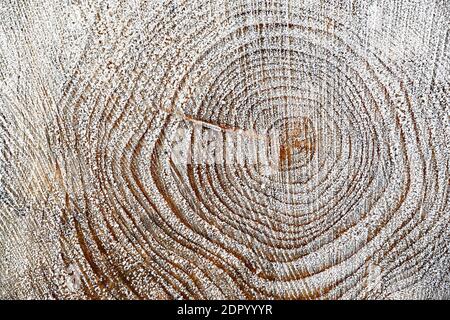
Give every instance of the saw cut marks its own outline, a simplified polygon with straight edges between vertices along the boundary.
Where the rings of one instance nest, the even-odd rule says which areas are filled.
[[[0,254],[6,259],[0,263],[0,296],[8,298],[159,299],[327,299],[450,298],[449,124],[449,85],[448,4],[401,1],[217,1],[143,1],[79,6],[80,26],[76,31],[87,34],[77,60],[49,93],[44,83],[56,77],[53,73],[39,75],[42,82],[28,91],[2,92],[0,128],[1,165]],[[28,107],[22,95],[32,95],[38,107]],[[37,73],[39,61],[33,61],[31,75]]]

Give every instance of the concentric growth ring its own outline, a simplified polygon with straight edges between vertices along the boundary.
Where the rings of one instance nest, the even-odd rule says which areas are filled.
[[[399,282],[407,287],[409,270],[423,273],[422,250],[441,250],[449,227],[445,221],[446,191],[436,173],[443,173],[442,152],[438,147],[445,137],[441,135],[426,136],[431,124],[418,121],[415,111],[419,102],[411,92],[409,75],[393,60],[365,42],[365,33],[356,20],[349,26],[345,10],[333,16],[320,14],[308,7],[273,1],[218,3],[214,6],[203,0],[181,7],[162,6],[143,31],[150,36],[140,43],[137,52],[121,54],[121,48],[133,43],[139,36],[131,31],[105,50],[102,57],[81,67],[87,72],[75,75],[77,86],[84,86],[83,93],[75,92],[74,83],[68,85],[63,119],[72,128],[62,128],[64,139],[55,144],[63,150],[74,149],[62,155],[68,170],[73,170],[87,194],[75,197],[82,219],[73,221],[73,235],[64,235],[64,242],[77,244],[65,247],[67,257],[80,257],[84,294],[94,296],[229,298],[276,298],[363,297],[388,295]],[[178,164],[173,154],[178,142],[174,137],[181,128],[190,148]],[[246,138],[268,148],[266,155],[247,148]],[[83,164],[77,169],[69,164],[75,159]],[[262,163],[262,156],[271,156],[270,163]],[[431,200],[426,197],[432,190],[437,196]],[[431,238],[416,230],[428,230]],[[109,65],[104,64],[105,57],[112,57]],[[436,215],[426,216],[434,206]],[[374,276],[378,280],[374,286],[369,283]]]

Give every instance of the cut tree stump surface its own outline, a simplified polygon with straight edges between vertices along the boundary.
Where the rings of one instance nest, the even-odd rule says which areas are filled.
[[[421,299],[450,299],[449,115],[450,71],[449,31],[450,3],[443,0],[313,1],[239,0],[107,1],[1,1],[0,5],[0,299]]]

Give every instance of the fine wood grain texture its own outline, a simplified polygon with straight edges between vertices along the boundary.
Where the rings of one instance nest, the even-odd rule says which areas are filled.
[[[322,299],[450,299],[449,102],[450,85],[449,2],[442,0],[363,1],[299,0],[236,0],[32,1],[6,0],[0,1],[0,298],[87,299],[215,299],[219,298]],[[252,152],[246,138],[270,147],[271,163],[262,162],[263,153]],[[185,139],[192,149],[175,158],[179,138]]]

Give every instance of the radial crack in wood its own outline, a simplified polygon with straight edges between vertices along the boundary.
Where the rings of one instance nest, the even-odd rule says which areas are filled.
[[[450,298],[449,103],[450,84],[449,1],[361,0],[281,1],[274,0],[48,1],[30,1],[3,1],[0,5],[0,298],[13,299],[444,299]]]

